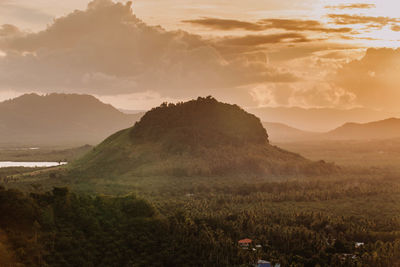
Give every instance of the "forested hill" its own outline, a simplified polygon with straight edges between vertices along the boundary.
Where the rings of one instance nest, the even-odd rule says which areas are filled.
[[[259,119],[255,116],[246,112],[238,106],[219,102],[212,97],[208,97],[176,104],[164,104],[146,113],[130,132],[133,142],[137,143],[150,142],[161,142],[176,145],[182,144],[183,149],[187,148],[217,146],[230,144],[233,145],[256,144],[264,145],[268,143],[268,136]]]
[[[207,97],[183,103],[173,104],[164,104],[146,113],[140,121],[133,127],[114,134],[73,165],[74,169],[91,176],[100,177],[117,177],[122,174],[128,174],[140,176],[158,175],[165,176],[177,176],[242,175],[280,175],[304,173],[326,173],[336,168],[328,164],[312,162],[296,154],[282,150],[269,144],[267,133],[258,118],[246,112],[238,106],[219,102],[211,97]]]
[[[26,94],[14,99],[0,103],[0,145],[13,145],[20,146],[35,145],[40,146],[44,145],[63,146],[91,144],[97,144],[114,132],[121,129],[130,127],[139,119],[142,114],[132,115],[128,115],[121,112],[110,105],[104,104],[94,97],[89,95],[67,94],[51,94],[42,96],[35,94]]]

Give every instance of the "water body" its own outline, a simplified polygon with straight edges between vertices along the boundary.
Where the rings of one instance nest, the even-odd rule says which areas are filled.
[[[53,167],[67,164],[67,162],[26,162],[22,162],[4,161],[0,161],[0,168],[13,167]]]

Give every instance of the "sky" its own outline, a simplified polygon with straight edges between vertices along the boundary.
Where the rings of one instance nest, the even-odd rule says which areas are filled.
[[[290,107],[295,106],[307,108],[324,107],[343,109],[362,107],[400,113],[400,79],[398,74],[400,66],[400,18],[398,14],[400,2],[392,0],[377,1],[305,0],[152,0],[122,1],[100,0],[89,1],[77,0],[62,1],[48,0],[0,0],[0,100],[8,99],[24,93],[35,92],[43,94],[55,92],[91,94],[119,108],[136,110],[147,109],[166,101],[180,101],[203,96],[212,95],[221,100],[238,104],[244,107]]]

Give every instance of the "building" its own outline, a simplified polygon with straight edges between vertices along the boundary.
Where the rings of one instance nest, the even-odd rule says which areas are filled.
[[[359,248],[365,245],[364,244],[363,242],[356,242],[355,244],[355,248]]]
[[[239,240],[238,242],[239,246],[245,249],[248,249],[252,243],[253,241],[250,239],[246,238],[246,239]]]
[[[259,260],[256,266],[259,267],[272,267],[271,263],[267,261],[263,260]]]

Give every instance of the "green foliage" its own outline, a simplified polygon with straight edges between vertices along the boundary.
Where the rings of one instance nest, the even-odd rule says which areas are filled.
[[[158,244],[162,244],[163,231],[166,227],[156,216],[156,210],[146,202],[131,196],[120,198],[80,196],[71,193],[65,188],[55,188],[51,193],[26,195],[16,191],[6,190],[0,187],[0,209],[2,215],[7,214],[6,218],[2,218],[0,227],[7,231],[10,240],[20,261],[28,266],[38,266],[43,264],[47,266],[128,266],[132,262],[151,265],[152,257],[159,253]]]
[[[237,106],[221,103],[210,97],[177,104],[165,104],[146,113],[141,120],[132,128],[121,131],[111,136],[72,166],[75,175],[91,178],[114,178],[122,175],[145,176],[176,176],[180,177],[197,176],[216,176],[239,175],[262,176],[279,176],[291,174],[296,175],[330,173],[339,170],[334,165],[321,162],[312,162],[296,154],[288,152],[268,144],[268,135],[257,117],[247,113]]]
[[[268,136],[259,119],[255,116],[246,112],[236,105],[225,104],[218,101],[211,97],[203,98],[199,97],[198,99],[183,103],[173,104],[164,104],[146,113],[143,117],[131,130],[132,141],[136,143],[149,142],[162,142],[172,152],[177,152],[183,150],[194,149],[198,147],[214,147],[224,145],[235,145],[256,144],[265,145],[268,141]]]
[[[150,194],[146,196],[153,204],[131,195],[120,197],[77,195],[64,188],[56,188],[47,193],[26,195],[18,191],[0,188],[0,229],[5,231],[20,262],[28,266],[248,266],[260,258],[287,266],[395,266],[400,260],[400,204],[399,180],[395,177],[381,178],[366,178],[339,180],[321,180],[249,183],[231,180],[226,185],[211,182],[203,186],[182,182],[168,189],[162,189],[154,196]],[[254,241],[249,250],[240,249],[236,241],[248,237]],[[364,246],[356,247],[355,242],[363,242]],[[190,196],[183,192],[191,192]]]

